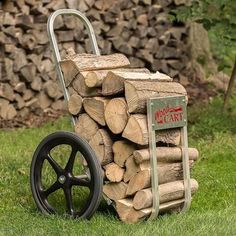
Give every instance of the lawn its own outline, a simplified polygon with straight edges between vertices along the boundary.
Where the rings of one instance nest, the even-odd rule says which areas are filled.
[[[189,146],[193,147],[197,147],[200,153],[200,158],[195,165],[193,171],[192,176],[198,180],[200,186],[198,191],[194,197],[190,211],[184,214],[165,215],[151,222],[143,222],[133,225],[126,225],[119,221],[114,211],[103,202],[93,218],[89,221],[78,221],[56,216],[45,216],[40,214],[36,209],[31,193],[29,183],[29,171],[32,155],[37,145],[43,137],[57,130],[71,130],[71,126],[68,118],[62,118],[54,122],[49,123],[39,128],[22,129],[6,131],[0,130],[0,235],[137,235],[236,235],[236,115],[236,106],[232,107],[226,114],[222,114],[222,100],[217,98],[207,107],[203,105],[197,105],[189,109]],[[236,105],[236,99],[232,102]]]

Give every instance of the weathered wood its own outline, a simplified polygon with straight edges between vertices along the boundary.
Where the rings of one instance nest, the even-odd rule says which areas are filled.
[[[159,184],[161,184],[183,179],[182,167],[182,163],[159,163],[157,167],[158,173],[158,178]],[[151,186],[151,175],[150,168],[146,167],[148,168],[140,171],[129,180],[127,191],[127,195],[132,195],[136,193],[138,191],[142,189],[147,188]],[[190,162],[190,166],[191,168],[193,162],[191,160]]]
[[[147,145],[149,142],[148,130],[147,123],[147,119],[146,115],[140,114],[135,114],[130,116],[126,126],[121,136],[135,143],[142,145]],[[163,130],[158,132],[156,137],[156,141],[159,142],[167,143],[168,144],[179,145],[180,141],[180,130],[178,129],[171,129],[167,130]]]
[[[123,178],[124,174],[124,172],[125,170],[115,163],[113,162],[109,164],[105,166],[104,165],[105,173],[105,174],[108,180],[112,182],[121,182]]]
[[[127,81],[153,81],[172,81],[172,79],[168,76],[164,74],[158,72],[154,73],[150,73],[149,71],[141,70],[134,70],[130,69],[130,71],[118,71],[120,70],[109,71],[103,81],[102,86],[102,94],[105,95],[110,95],[122,93],[124,90],[124,82]]]
[[[0,117],[1,117],[5,120],[12,120],[17,114],[15,107],[11,104],[10,104],[8,100],[0,98]]]
[[[156,156],[158,161],[163,162],[173,162],[182,160],[182,151],[180,147],[157,147],[156,150]],[[138,164],[144,161],[150,160],[150,156],[149,149],[143,149],[139,150],[136,150],[133,152],[134,158],[137,164]],[[197,149],[193,148],[188,148],[189,158],[191,160],[197,160],[199,153]]]
[[[126,183],[135,175],[140,171],[140,167],[134,160],[134,158],[132,154],[126,161],[125,164],[126,170],[124,174],[124,182],[126,182]]]
[[[43,85],[41,77],[38,76],[37,75],[31,83],[31,88],[36,91],[40,91],[42,89]]]
[[[144,72],[149,72],[149,70],[145,68],[115,68],[117,69],[104,70],[100,70],[88,71],[88,72],[85,77],[85,83],[88,87],[92,88],[93,87],[101,87],[104,79],[105,79],[108,73],[108,72],[113,71],[123,71],[131,72],[129,71]]]
[[[74,94],[70,96],[68,103],[68,110],[70,113],[70,114],[74,115],[78,115],[81,111],[82,110],[83,100],[81,96],[77,94]]]
[[[101,87],[103,81],[108,72],[108,70],[99,70],[95,71],[89,71],[86,75],[85,80],[85,84],[89,87],[91,88],[96,87]]]
[[[10,101],[13,101],[15,96],[14,93],[14,92],[11,86],[7,83],[0,83],[0,97],[4,98]]]
[[[75,128],[75,132],[80,136],[86,140],[89,141],[92,139],[97,132],[99,128],[98,124],[91,118],[90,117],[88,114],[84,113],[82,114],[80,114],[76,122]]]
[[[135,149],[135,146],[133,144],[126,140],[121,140],[114,142],[112,148],[114,155],[114,162],[121,167],[124,167],[126,161],[132,154]]]
[[[129,114],[128,113],[127,109],[128,110],[126,102],[124,98],[114,98],[110,100],[106,106],[105,111],[105,120],[108,127],[114,134],[117,134],[122,133],[127,123]]]
[[[175,82],[160,82],[154,81],[156,82],[148,81],[129,81],[131,80],[123,82],[125,83],[125,96],[127,103],[129,112],[132,113],[146,113],[146,102],[148,98],[153,97],[163,97],[168,96],[183,95],[187,95],[185,88],[180,84]]]
[[[44,87],[45,91],[50,98],[57,98],[57,97],[59,94],[59,85],[55,82],[51,81],[47,81],[44,85]]]
[[[78,71],[78,72],[95,70],[102,69],[109,69],[123,67],[127,66],[130,64],[128,60],[123,54],[119,54],[105,55],[100,56],[93,54],[77,54],[72,56],[71,57],[71,58],[66,60],[62,60],[60,63],[63,69],[64,67],[62,66],[65,62],[68,66],[68,63],[74,64],[74,65]]]
[[[112,145],[113,143],[107,131],[103,129],[99,129],[95,135],[93,136],[89,142],[90,145],[95,152],[99,161],[100,161],[101,165],[105,165],[108,164],[113,161]]]
[[[131,199],[125,198],[127,199],[123,199],[116,201],[116,210],[121,220],[126,223],[136,223],[141,220],[142,220],[151,215],[152,211],[152,208],[148,208],[139,210],[138,211],[134,209],[132,199]],[[184,201],[184,199],[178,199],[180,200],[176,200],[169,202],[160,204],[159,211],[161,213],[172,211],[177,208],[181,206]]]
[[[101,125],[104,126],[106,125],[105,116],[105,109],[109,101],[109,99],[102,97],[94,97],[92,98],[85,98],[83,101],[83,106],[85,110],[90,116],[92,118]]]
[[[99,88],[91,88],[87,87],[85,83],[85,79],[84,74],[85,74],[83,71],[83,74],[79,73],[75,78],[72,83],[73,89],[83,97],[91,97],[98,96],[102,93],[101,92]]]
[[[116,201],[120,199],[122,199],[126,197],[127,184],[123,182],[115,183],[111,183],[113,182],[106,184],[103,187],[103,192],[108,198],[113,200]]]
[[[160,203],[168,202],[179,199],[184,198],[184,185],[183,181],[176,181],[172,182],[159,185],[159,199]],[[138,210],[151,207],[153,203],[153,196],[151,188],[147,188],[149,189],[143,189],[138,191],[135,195],[133,201],[133,205],[136,210]],[[191,186],[191,190],[192,194],[196,192],[198,188],[198,184],[196,180],[192,178],[190,182]]]
[[[75,64],[72,63],[68,60],[64,60],[66,61],[62,61],[64,62],[60,64],[62,72],[63,72],[65,84],[67,88],[73,80],[79,73],[79,72],[76,67]]]

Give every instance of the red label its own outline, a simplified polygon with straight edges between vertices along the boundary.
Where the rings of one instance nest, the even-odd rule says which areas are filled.
[[[183,121],[183,108],[181,106],[171,107],[168,104],[167,106],[163,108],[156,111],[155,114],[155,120],[156,120],[158,124],[167,124],[172,123],[179,122]]]

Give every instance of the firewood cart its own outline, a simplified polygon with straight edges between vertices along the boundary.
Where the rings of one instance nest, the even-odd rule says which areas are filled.
[[[101,199],[103,182],[101,166],[97,158],[95,153],[87,142],[74,133],[63,131],[58,131],[48,136],[41,141],[34,154],[31,165],[30,180],[33,197],[38,208],[43,214],[57,214],[68,215],[73,218],[83,218],[90,219],[97,208]],[[158,180],[156,150],[156,131],[169,128],[181,127],[181,135],[182,155],[185,198],[182,211],[185,211],[189,208],[191,200],[190,177],[188,150],[187,130],[186,100],[185,96],[175,96],[177,97],[153,98],[147,100],[148,127],[149,133],[149,144],[151,167],[151,178],[153,198],[152,214],[149,219],[154,219],[158,214],[160,205],[159,201]],[[68,102],[69,98],[69,93],[65,85],[63,74],[59,63],[61,59],[58,46],[54,32],[54,22],[57,16],[62,15],[72,15],[78,18],[86,26],[93,51],[95,54],[100,55],[94,31],[90,22],[81,12],[71,9],[60,9],[50,15],[47,25],[47,29],[54,57],[58,77],[63,90],[65,101]],[[162,119],[159,116],[161,112],[172,109],[178,109],[180,118],[175,122],[167,116]],[[72,115],[72,123],[75,127],[76,119]],[[107,200],[109,205],[112,201]],[[53,196],[58,192],[58,196]]]

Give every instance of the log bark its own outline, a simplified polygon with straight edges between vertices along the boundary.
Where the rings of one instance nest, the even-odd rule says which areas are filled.
[[[93,54],[77,54],[70,56],[70,58],[65,60],[62,60],[60,63],[62,70],[66,66],[62,64],[66,64],[67,68],[69,63],[74,65],[70,67],[75,67],[77,71],[78,72],[95,70],[104,69],[109,69],[123,67],[127,66],[130,64],[128,59],[123,54],[119,54],[105,55],[100,56]]]
[[[170,182],[183,179],[183,174],[182,163],[161,163],[157,165],[158,174],[158,178],[159,184],[167,183]],[[128,182],[127,195],[132,195],[136,193],[138,191],[142,189],[147,188],[151,186],[151,175],[150,168],[146,167],[148,168],[140,171],[130,179],[130,180],[129,184]],[[190,165],[191,168],[193,162],[191,160]]]
[[[103,188],[103,193],[109,198],[115,201],[122,199],[126,197],[127,184],[123,182],[118,182],[120,183],[109,183],[104,185]]]
[[[126,170],[124,174],[124,182],[126,182],[126,183],[135,175],[140,171],[140,167],[134,160],[134,158],[132,154],[126,161],[125,164]]]
[[[102,94],[106,96],[108,95],[112,95],[117,94],[124,92],[124,82],[127,81],[133,81],[146,83],[146,81],[152,81],[150,82],[159,81],[172,81],[172,79],[168,76],[159,72],[153,73],[141,71],[129,70],[131,71],[109,71],[103,81],[102,86]]]
[[[123,178],[124,174],[124,169],[117,165],[117,164],[113,162],[109,164],[105,166],[104,165],[105,170],[105,174],[108,180],[112,182],[121,182]]]
[[[121,136],[135,143],[142,145],[146,145],[149,143],[149,139],[147,123],[147,119],[146,115],[140,114],[135,114],[130,116],[126,126]],[[158,132],[156,136],[156,142],[161,142],[169,144],[178,145],[179,145],[180,141],[180,129],[170,129],[168,130],[163,130]]]
[[[98,124],[91,118],[90,117],[88,114],[84,113],[82,114],[80,114],[76,122],[75,128],[75,132],[80,136],[89,142],[94,136],[97,132],[99,128]]]
[[[93,136],[89,142],[89,143],[91,147],[95,152],[99,161],[100,161],[101,165],[105,165],[108,164],[113,161],[112,145],[113,143],[107,131],[103,129],[99,129],[95,135]]]
[[[129,114],[128,113],[127,109],[128,109],[126,102],[124,98],[114,98],[110,100],[105,109],[105,120],[108,127],[114,134],[117,134],[122,133],[127,123]]]
[[[77,94],[74,94],[70,96],[68,103],[68,111],[71,112],[69,113],[73,115],[77,115],[81,112],[82,108],[83,100],[81,96]]]
[[[160,203],[170,202],[171,201],[179,199],[184,198],[184,185],[183,181],[176,181],[168,183],[159,185],[159,199]],[[143,189],[137,192],[134,197],[133,201],[133,205],[136,210],[138,210],[151,207],[153,203],[153,196],[151,188],[147,188],[149,189]],[[196,192],[198,188],[198,184],[196,180],[195,179],[191,179],[191,192],[194,193]]]
[[[135,146],[131,143],[125,140],[121,140],[114,142],[112,148],[114,155],[114,162],[121,167],[124,167],[125,165],[126,160],[130,157],[135,149]]]
[[[105,111],[105,109],[109,101],[109,99],[102,97],[94,97],[92,98],[85,98],[83,101],[83,106],[85,110],[90,116],[92,118],[101,125],[104,126],[106,125],[105,116],[104,117]]]
[[[150,73],[148,69],[144,68],[136,68],[138,69],[132,68],[116,68],[118,69],[108,70],[102,70],[90,71],[86,74],[85,79],[85,83],[88,87],[92,88],[93,87],[102,87],[102,84],[108,73],[109,72],[114,70],[115,71],[124,71],[130,72],[128,71],[145,72]]]
[[[156,156],[158,161],[163,162],[170,162],[181,161],[182,159],[182,151],[180,147],[157,147],[156,150]],[[143,149],[139,150],[136,150],[133,152],[134,158],[137,164],[138,164],[144,161],[150,160],[150,156],[149,149]],[[194,160],[195,161],[199,157],[199,153],[197,149],[193,148],[188,148],[189,158],[190,160]]]
[[[153,97],[164,97],[166,96],[187,95],[185,88],[180,84],[175,82],[166,82],[138,81],[125,81],[125,96],[127,103],[128,107],[128,111],[131,113],[146,113],[146,107],[147,99]]]
[[[122,199],[117,201],[116,204],[116,210],[121,220],[126,223],[137,223],[137,222],[146,218],[151,215],[152,209],[153,208],[148,208],[136,211],[133,206],[132,199],[127,199],[129,198],[125,199]],[[160,205],[159,212],[162,213],[172,211],[181,206],[184,201],[184,199],[178,199],[180,200],[175,200],[170,202],[164,203]]]

